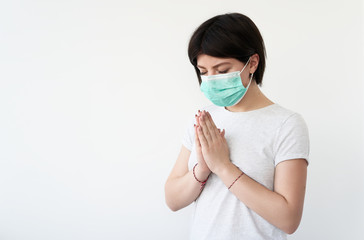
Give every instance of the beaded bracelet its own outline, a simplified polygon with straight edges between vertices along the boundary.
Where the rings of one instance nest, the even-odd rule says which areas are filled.
[[[204,187],[209,177],[209,176],[205,179],[207,180],[202,181],[198,180],[195,174],[195,167],[196,167],[198,163],[196,163],[193,168],[193,173],[194,177],[196,180],[197,181],[201,183],[201,185],[200,189],[201,191]]]
[[[232,183],[228,188],[229,190],[235,182],[245,173],[243,171]]]

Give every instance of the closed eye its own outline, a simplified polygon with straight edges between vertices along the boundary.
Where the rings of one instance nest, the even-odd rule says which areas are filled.
[[[227,70],[221,71],[216,71],[220,74],[223,74],[228,72],[229,70],[228,68]],[[208,72],[200,72],[200,75],[204,75]]]

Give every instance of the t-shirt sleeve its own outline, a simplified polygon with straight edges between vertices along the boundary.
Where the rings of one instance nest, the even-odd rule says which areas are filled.
[[[187,120],[187,123],[184,128],[183,136],[182,137],[182,141],[181,141],[184,146],[191,151],[194,143],[194,133],[195,135],[194,128],[195,120],[194,116],[191,120],[190,118],[188,122]]]
[[[286,160],[301,158],[306,159],[308,165],[309,163],[309,137],[308,128],[302,116],[298,113],[294,113],[286,119],[278,130],[275,143],[275,166],[279,163]]]

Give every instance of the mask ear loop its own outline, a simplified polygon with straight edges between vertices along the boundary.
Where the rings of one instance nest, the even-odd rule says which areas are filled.
[[[251,83],[254,73],[252,73],[250,79],[249,83],[246,89],[248,90],[249,87]]]
[[[250,61],[251,57],[250,56],[244,67],[240,72],[240,74],[241,74]],[[252,73],[250,79],[248,86],[246,87],[247,91],[251,83],[253,76],[254,73]]]
[[[249,58],[242,70],[241,70],[239,74],[241,74],[244,70],[246,66],[247,66],[250,61],[251,57],[249,57]]]

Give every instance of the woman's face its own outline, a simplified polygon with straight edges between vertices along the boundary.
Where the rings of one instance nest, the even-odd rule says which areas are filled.
[[[201,75],[207,76],[226,73],[238,71],[241,71],[244,67],[244,63],[243,63],[238,60],[234,58],[220,58],[211,56],[204,54],[200,54],[197,58],[197,66],[199,70]],[[250,79],[249,76],[250,70],[250,66],[249,68],[250,63],[248,63],[248,65],[240,75],[243,85],[246,86],[248,85]]]

